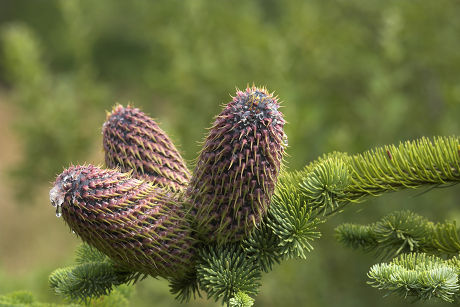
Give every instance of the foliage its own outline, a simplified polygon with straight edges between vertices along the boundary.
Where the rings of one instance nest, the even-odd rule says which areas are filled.
[[[12,25],[1,29],[0,36],[4,46],[5,68],[8,73],[8,77],[14,84],[16,88],[14,98],[22,113],[21,120],[16,123],[20,138],[24,143],[24,156],[21,164],[11,170],[21,184],[18,194],[23,199],[30,199],[36,188],[32,181],[39,179],[46,181],[50,174],[57,173],[61,167],[57,162],[64,164],[71,159],[86,153],[88,148],[86,144],[90,141],[90,135],[85,128],[87,119],[91,119],[91,105],[89,101],[103,97],[102,88],[95,87],[90,77],[78,71],[69,76],[53,75],[45,61],[42,48],[33,31],[23,25]]]
[[[162,121],[163,126],[181,145],[185,158],[191,160],[198,148],[196,142],[220,102],[226,101],[235,84],[243,88],[249,80],[277,89],[278,94],[286,100],[287,133],[290,137],[289,168],[298,169],[324,152],[343,150],[354,153],[369,147],[422,136],[457,134],[460,126],[456,116],[460,112],[458,74],[460,67],[458,31],[460,7],[455,1],[312,1],[238,1],[213,3],[208,1],[138,1],[131,3],[100,1],[38,1],[17,0],[0,2],[0,26],[3,33],[12,27],[25,28],[41,50],[40,62],[53,82],[52,86],[36,87],[14,80],[11,66],[27,74],[36,64],[18,65],[11,57],[6,58],[7,40],[1,39],[0,91],[11,104],[15,136],[20,145],[21,164],[10,165],[16,170],[19,187],[14,189],[21,196],[36,196],[45,202],[46,194],[33,194],[70,161],[92,161],[99,148],[94,146],[95,133],[101,126],[100,113],[117,101],[124,102],[128,99]],[[310,305],[386,306],[389,300],[378,300],[375,294],[345,280],[360,280],[360,268],[370,258],[338,249],[331,243],[332,226],[343,221],[363,220],[367,223],[396,208],[411,208],[440,220],[450,216],[457,217],[458,190],[435,190],[420,197],[408,197],[407,193],[388,194],[362,211],[349,210],[321,225],[322,245],[309,255],[310,263],[289,262],[265,277],[258,299],[265,306],[297,306],[308,300]],[[33,90],[38,98],[26,102],[34,107],[24,107],[21,93]],[[28,248],[29,233],[25,238],[14,237],[18,244]],[[331,285],[342,284],[340,296],[329,292]],[[148,291],[148,302],[155,300],[160,290]],[[21,61],[37,59],[33,53],[22,57]],[[41,264],[51,257],[37,255]],[[356,259],[343,266],[344,257]],[[7,240],[3,246],[11,246]]]
[[[388,290],[405,298],[411,296],[421,299],[426,300],[433,298],[439,298],[445,301],[452,302],[458,295],[458,291],[460,287],[458,283],[458,268],[439,258],[421,253],[422,254],[404,254],[397,258],[392,260],[389,264],[385,263],[373,265],[370,270],[368,277],[373,280],[369,283],[374,287],[380,289]]]
[[[317,226],[331,215],[341,211],[349,202],[363,201],[363,195],[374,196],[393,189],[414,188],[424,185],[436,185],[460,181],[459,165],[459,139],[438,137],[431,141],[424,138],[395,147],[376,148],[363,154],[351,156],[341,153],[327,155],[307,165],[303,171],[284,174],[280,180],[265,220],[249,237],[241,242],[222,244],[197,244],[198,255],[196,272],[181,280],[171,280],[171,291],[180,301],[187,301],[201,290],[210,298],[220,300],[228,305],[237,304],[249,307],[254,302],[246,296],[256,294],[260,285],[261,271],[269,272],[274,264],[286,259],[295,258],[306,259],[306,253],[312,250],[311,242],[320,236]],[[372,225],[360,226],[346,223],[337,229],[339,240],[352,247],[360,247],[368,251],[373,250],[387,258],[402,256],[388,265],[384,264],[374,266],[369,273],[375,287],[422,299],[438,298],[451,302],[458,289],[457,267],[437,258],[426,258],[422,255],[404,256],[406,252],[430,252],[440,254],[458,254],[459,250],[451,249],[460,244],[457,236],[452,236],[452,228],[455,224],[435,224],[407,210],[388,215]],[[78,253],[77,265],[70,269],[58,269],[50,276],[50,283],[56,292],[74,301],[82,301],[108,294],[114,286],[138,280],[140,273],[133,272],[119,272],[109,259],[83,244]],[[382,153],[384,148],[391,148],[396,162]],[[368,162],[371,156],[373,160],[372,165]],[[334,165],[338,167],[323,167]]]
[[[93,298],[97,298],[111,293],[115,286],[126,284],[137,281],[141,276],[135,273],[123,271],[111,262],[109,258],[94,248],[86,244],[81,244],[77,252],[76,262],[77,264],[71,267],[61,268],[54,271],[49,278],[50,287],[58,294],[63,296],[74,302],[87,302]],[[126,291],[120,292],[115,291],[115,297],[129,297],[130,291]],[[122,300],[126,305],[128,302],[125,298]],[[109,296],[108,300],[114,300]],[[101,302],[105,302],[104,298]]]
[[[229,304],[229,300],[241,292],[247,295],[255,295],[260,284],[260,279],[261,275],[258,265],[251,261],[248,261],[244,252],[237,246],[220,247],[218,246],[202,251],[201,260],[197,268],[198,277],[201,289],[207,293],[210,298],[220,299]]]
[[[455,222],[434,223],[425,218],[408,211],[399,211],[384,217],[379,221],[370,225],[343,224],[336,229],[338,238],[343,244],[355,248],[361,248],[367,251],[374,251],[378,256],[388,259],[392,259],[390,263],[382,263],[372,266],[368,274],[370,280],[369,284],[376,288],[405,297],[411,296],[417,299],[427,300],[435,297],[451,303],[459,298],[457,293],[459,289],[458,274],[460,270],[458,259],[460,242]]]
[[[18,291],[10,293],[4,295],[0,295],[0,306],[5,307],[75,307],[82,306],[79,304],[72,303],[66,304],[62,304],[46,303],[40,302],[30,293],[26,291]],[[91,306],[98,307],[109,307],[113,306],[120,307],[124,307],[129,306],[129,300],[128,300],[131,295],[132,289],[130,289],[126,286],[121,286],[113,291],[110,295],[93,300]]]

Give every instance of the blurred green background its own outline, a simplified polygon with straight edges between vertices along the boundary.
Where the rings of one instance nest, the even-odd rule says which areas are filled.
[[[47,276],[54,269],[72,263],[74,250],[79,241],[55,215],[48,199],[48,191],[57,174],[71,163],[103,163],[101,126],[114,103],[131,103],[157,119],[179,147],[191,167],[206,131],[222,104],[228,102],[236,87],[242,88],[249,84],[264,85],[277,94],[283,102],[289,146],[286,162],[289,169],[297,169],[324,153],[332,151],[360,152],[375,146],[426,136],[460,135],[460,2],[445,0],[396,1],[356,0],[307,1],[247,0],[234,1],[174,0],[149,1],[69,0],[56,1],[0,0],[0,295],[14,290],[25,289],[32,291],[40,301],[63,302],[48,289]],[[382,215],[398,209],[411,209],[435,221],[460,219],[460,212],[457,205],[460,194],[459,186],[448,189],[437,189],[419,196],[420,191],[399,192],[351,207],[322,226],[323,237],[314,243],[315,248],[307,261],[288,261],[263,277],[263,284],[255,306],[405,306],[410,302],[388,297],[366,285],[368,267],[378,261],[371,256],[345,249],[334,240],[333,228],[345,221],[372,222]],[[179,306],[168,292],[167,282],[150,278],[138,284],[131,306]],[[187,306],[218,306],[205,300],[195,300]],[[411,305],[446,306],[436,302],[418,303]]]

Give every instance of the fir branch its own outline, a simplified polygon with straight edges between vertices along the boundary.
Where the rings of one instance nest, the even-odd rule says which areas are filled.
[[[246,293],[242,292],[237,292],[236,295],[229,300],[229,306],[232,307],[249,307],[253,306],[254,302],[254,299],[247,295]]]
[[[408,188],[417,188],[426,185],[440,185],[448,183],[458,183],[460,179],[460,165],[459,142],[457,137],[437,137],[432,140],[425,138],[398,144],[398,146],[392,145],[377,148],[351,157],[349,170],[351,174],[350,183],[346,190],[347,196],[350,201],[360,201],[363,197],[371,195],[376,196],[389,191],[395,191]]]
[[[300,191],[304,196],[309,207],[313,210],[318,210],[318,213],[326,214],[328,212],[333,212],[338,209],[343,202],[346,201],[345,196],[346,196],[345,191],[349,184],[350,178],[348,167],[348,156],[343,153],[333,153],[325,156],[312,164],[312,169],[308,171],[300,183]]]
[[[318,224],[322,222],[319,218],[316,218],[312,211],[312,208],[307,206],[304,197],[292,190],[292,186],[288,184],[284,185],[281,183],[273,198],[269,213],[268,225],[279,239],[279,245],[282,249],[281,253],[287,258],[306,258],[306,253],[312,250],[313,248],[310,242],[320,237],[320,233],[317,229]]]
[[[78,302],[85,302],[85,303],[94,298],[109,294],[112,290],[114,286],[128,282],[129,279],[127,275],[117,273],[112,264],[105,262],[98,263],[94,262],[90,262],[70,267],[58,269],[51,274],[49,278],[50,286],[54,289],[56,293],[65,297],[71,301]]]
[[[77,257],[76,261],[78,264],[70,267],[57,269],[50,275],[49,280],[50,286],[58,295],[62,295],[71,302],[87,302],[93,299],[110,293],[114,287],[123,284],[134,283],[141,278],[143,278],[142,274],[136,272],[128,271],[112,263],[109,258],[94,248],[84,243],[80,245],[76,253]]]
[[[174,278],[170,280],[170,290],[171,294],[175,295],[175,298],[182,303],[189,301],[193,295],[194,300],[197,296],[202,297],[199,291],[199,287],[197,278],[195,270],[184,277],[180,278]]]
[[[442,253],[446,254],[450,256],[460,254],[460,249],[459,230],[457,229],[455,221],[451,222],[437,223],[434,228],[434,230],[431,236],[431,241],[435,249]]]
[[[390,214],[384,217],[372,226],[372,230],[377,243],[375,246],[376,253],[382,257],[388,259],[392,258],[402,253],[425,250],[429,250],[429,239],[433,225],[426,219],[409,211],[399,211]]]
[[[109,258],[104,254],[95,248],[91,246],[86,243],[81,243],[79,247],[77,248],[76,253],[76,262],[77,264],[81,264],[93,262],[104,262],[109,261]]]
[[[271,271],[274,264],[279,264],[283,258],[283,247],[279,245],[281,243],[280,239],[267,224],[265,220],[260,227],[254,230],[247,239],[242,242],[244,250],[248,256],[258,263],[262,271],[267,272]]]
[[[259,266],[249,258],[238,244],[230,244],[225,246],[211,246],[201,250],[199,263],[197,267],[197,274],[201,289],[207,293],[208,297],[217,300],[222,299],[224,303],[230,304],[229,300],[241,291],[249,295],[253,295],[257,294],[260,283],[261,274]]]
[[[409,296],[414,297],[417,299],[426,300],[433,298],[438,298],[448,302],[452,302],[459,290],[457,269],[448,262],[434,256],[428,256],[425,254],[416,254],[412,253],[403,255],[389,263],[376,264],[369,271],[368,276],[372,281],[367,283],[380,290],[388,290],[390,294],[395,294],[405,298]]]
[[[439,256],[452,256],[460,253],[460,242],[455,222],[447,222],[435,224],[427,219],[409,211],[398,211],[385,216],[381,220],[369,225],[343,224],[336,228],[336,233],[338,241],[345,245],[356,249],[360,248],[366,251],[373,251],[382,258],[389,259],[403,253],[414,252],[422,252],[432,254]]]
[[[432,140],[425,138],[398,144],[398,146],[390,145],[376,148],[360,154],[350,156],[345,153],[335,152],[325,155],[309,164],[301,171],[285,174],[281,178],[281,189],[287,189],[299,195],[300,199],[318,215],[328,216],[340,211],[349,203],[363,201],[366,196],[378,196],[386,192],[425,186],[439,187],[446,184],[460,182],[460,163],[459,142],[457,137],[437,137]]]
[[[347,247],[350,247],[354,249],[358,249],[360,248],[367,252],[374,249],[377,244],[378,244],[373,231],[372,227],[369,225],[359,225],[348,223],[340,225],[335,229],[336,233],[336,237],[338,241]]]

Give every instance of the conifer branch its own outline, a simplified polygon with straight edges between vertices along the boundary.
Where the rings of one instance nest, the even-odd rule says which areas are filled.
[[[201,297],[201,293],[200,295],[198,280],[196,275],[196,271],[193,271],[184,277],[180,278],[174,278],[170,279],[170,290],[171,294],[175,295],[175,298],[182,303],[187,302],[192,298]]]
[[[293,193],[288,189],[281,188],[275,194],[270,208],[270,212],[268,220],[268,225],[274,233],[279,239],[278,245],[281,249],[281,255],[287,258],[297,258],[306,259],[306,253],[313,249],[311,241],[320,237],[320,232],[316,229],[321,220],[314,215],[312,208],[307,206],[305,202],[302,201],[302,197],[297,193]]]
[[[351,201],[358,201],[367,195],[377,196],[385,192],[431,185],[436,186],[448,183],[458,183],[460,179],[460,163],[459,142],[457,137],[437,137],[432,140],[423,138],[413,141],[401,143],[397,146],[389,145],[377,148],[351,157],[349,170],[351,174],[350,183],[346,190],[347,198]]]
[[[459,230],[456,225],[455,221],[450,222],[438,223],[434,226],[434,230],[431,235],[431,241],[433,245],[433,248],[437,250],[441,253],[451,256],[458,255],[460,252],[460,247]]]
[[[201,251],[199,263],[197,267],[197,273],[200,284],[200,288],[207,293],[208,297],[213,298],[217,301],[220,299],[229,306],[230,304],[230,299],[234,297],[240,292],[245,293],[245,296],[257,294],[260,283],[261,274],[259,266],[251,260],[237,244],[231,244],[227,246],[212,246]]]
[[[346,246],[354,248],[360,248],[366,251],[373,251],[379,256],[385,259],[390,259],[404,253],[415,252],[422,252],[442,256],[450,256],[457,255],[460,251],[460,242],[455,222],[434,223],[423,217],[409,211],[398,211],[385,216],[381,220],[369,225],[343,224],[336,228],[337,239]]]
[[[263,272],[268,272],[272,270],[273,265],[281,263],[283,256],[283,248],[280,244],[281,240],[266,223],[264,220],[263,224],[253,231],[247,239],[242,242],[242,245],[246,254],[258,264]]]
[[[112,263],[109,258],[94,248],[86,244],[81,244],[76,253],[77,254],[76,265],[55,270],[49,277],[50,287],[58,294],[63,296],[72,302],[82,302],[86,303],[93,299],[109,294],[115,287],[124,284],[134,283],[143,277],[140,273],[128,271],[121,268]]]
[[[386,192],[426,186],[438,187],[447,184],[460,182],[460,151],[458,137],[437,137],[432,140],[425,138],[401,143],[397,146],[393,145],[388,145],[376,148],[363,153],[350,156],[345,153],[335,152],[324,156],[306,166],[302,171],[293,173],[290,177],[291,182],[295,181],[300,182],[300,189],[296,192],[301,193],[308,205],[314,210],[318,210],[327,216],[342,210],[348,203],[363,201],[366,196],[378,196]]]
[[[349,158],[346,154],[336,152],[325,156],[314,162],[305,170],[304,175],[300,183],[300,193],[304,195],[305,201],[310,209],[317,211],[317,214],[329,215],[339,209],[341,205],[347,202],[346,194],[346,190],[349,185],[350,180],[349,163]]]
[[[254,300],[254,299],[250,297],[250,296],[243,292],[237,292],[234,297],[232,297],[229,301],[229,306],[232,307],[249,307],[253,306]]]
[[[402,255],[388,263],[376,264],[369,270],[368,277],[372,280],[368,283],[379,290],[387,290],[389,293],[398,295],[404,298],[411,297],[422,300],[427,300],[433,298],[437,298],[449,302],[453,302],[459,291],[458,276],[458,267],[454,266],[449,262],[433,256],[429,256],[423,253],[419,254],[410,253]]]
[[[385,216],[381,220],[369,225],[344,224],[336,228],[338,240],[347,246],[375,252],[378,256],[388,259],[398,256],[389,263],[382,263],[374,265],[370,270],[368,275],[372,280],[369,284],[376,288],[405,297],[412,297],[423,300],[434,298],[438,298],[448,302],[458,299],[458,276],[460,272],[460,262],[456,256],[460,251],[460,243],[456,226],[454,222],[434,223],[425,218],[408,211],[400,211]],[[444,260],[438,257],[451,258]]]

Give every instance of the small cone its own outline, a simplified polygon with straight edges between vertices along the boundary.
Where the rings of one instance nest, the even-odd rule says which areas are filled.
[[[133,177],[144,179],[162,187],[166,187],[174,191],[179,191],[185,188],[190,178],[190,173],[184,161],[172,142],[163,130],[161,130],[155,121],[136,108],[128,107],[117,105],[109,115],[108,113],[107,119],[103,126],[103,144],[105,155],[106,167],[113,168],[119,167],[124,173],[133,170]]]
[[[129,174],[111,170],[102,169],[91,165],[85,166],[72,166],[58,176],[54,186],[50,192],[50,200],[57,209],[57,216],[62,215],[65,221],[69,226],[82,240],[95,247],[108,256],[118,264],[128,269],[155,276],[160,276],[168,278],[179,278],[183,276],[193,267],[194,251],[190,227],[182,208],[175,200],[178,197],[169,190],[160,188],[144,181],[132,178]]]
[[[217,117],[205,141],[204,147],[199,156],[195,170],[188,189],[187,194],[193,205],[197,230],[204,240],[223,242],[241,240],[260,222],[266,213],[276,184],[281,165],[286,139],[283,129],[285,123],[282,113],[278,111],[279,105],[277,99],[268,93],[266,89],[253,87],[249,87],[244,91],[238,91],[232,101],[225,106],[223,110]]]

